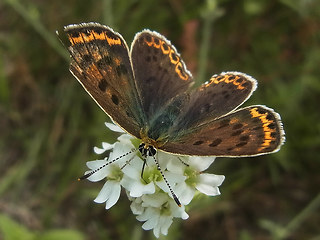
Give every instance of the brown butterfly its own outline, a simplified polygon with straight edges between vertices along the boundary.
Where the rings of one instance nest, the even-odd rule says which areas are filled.
[[[81,23],[83,24],[66,26],[64,30],[70,42],[69,50],[71,57],[70,70],[97,104],[122,128],[130,134],[142,140],[139,149],[144,156],[154,156],[157,149],[174,154],[206,156],[229,156],[233,157],[254,156],[275,152],[279,150],[285,139],[280,116],[270,108],[259,105],[236,109],[248,99],[256,88],[257,84],[256,80],[245,74],[238,72],[224,72],[214,76],[207,82],[197,88],[192,88],[193,80],[191,75],[174,46],[164,37],[158,33],[148,30],[137,33],[129,50],[127,45],[122,36],[109,27],[96,23]]]

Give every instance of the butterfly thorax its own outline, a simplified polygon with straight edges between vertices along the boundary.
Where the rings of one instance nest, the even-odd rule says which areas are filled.
[[[139,145],[144,144],[146,145],[143,147],[148,148],[150,146],[152,146],[157,149],[163,145],[165,141],[161,140],[161,138],[154,139],[149,137],[148,132],[149,131],[145,129],[141,129],[140,132],[140,138],[142,142],[142,143]]]

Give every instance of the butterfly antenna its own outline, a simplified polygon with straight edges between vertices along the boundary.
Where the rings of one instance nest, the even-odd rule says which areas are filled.
[[[122,155],[121,155],[118,157],[104,164],[98,168],[93,170],[79,178],[78,177],[78,181],[86,179],[103,168],[109,165],[126,156],[137,151],[137,149],[132,149],[132,150]],[[134,158],[131,158],[131,159],[127,161],[129,162]]]
[[[178,198],[172,189],[171,186],[167,180],[163,172],[162,173],[162,169],[161,169],[158,161],[153,154],[152,156],[157,166],[158,171],[160,172],[163,178],[171,193],[173,198],[178,206],[181,207],[181,204]]]

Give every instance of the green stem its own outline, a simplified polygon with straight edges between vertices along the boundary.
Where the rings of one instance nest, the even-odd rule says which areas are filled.
[[[286,234],[285,238],[287,236],[300,226],[304,221],[306,219],[311,215],[316,212],[316,211],[320,206],[320,194],[318,194],[301,212],[290,221],[284,229]]]
[[[67,52],[62,47],[56,36],[55,36],[45,28],[41,21],[39,21],[38,10],[35,8],[27,8],[20,3],[19,0],[5,0],[5,2],[13,8],[18,14],[22,16],[26,22],[30,24],[41,36],[42,38],[46,40],[49,45],[58,52],[59,55],[67,61],[69,62],[70,58]]]
[[[198,69],[197,76],[197,80],[196,84],[198,85],[204,82],[205,80],[206,70],[207,66],[209,49],[211,46],[210,41],[210,37],[212,33],[213,27],[213,22],[223,14],[223,12],[218,6],[218,4],[216,0],[207,0],[206,5],[206,9],[204,13],[203,14],[204,20],[204,24],[202,32],[202,38],[200,46],[199,57]]]
[[[111,26],[113,26],[113,16],[112,12],[113,14],[112,7],[112,0],[103,0],[103,10],[104,8],[103,15],[103,21],[106,25]]]

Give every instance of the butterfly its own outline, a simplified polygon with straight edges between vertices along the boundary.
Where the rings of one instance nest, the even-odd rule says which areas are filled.
[[[272,109],[262,105],[256,105],[238,109],[250,96],[257,87],[257,81],[249,75],[238,72],[224,72],[212,76],[210,80],[198,87],[192,87],[194,80],[174,46],[163,36],[156,32],[148,30],[144,30],[136,34],[130,49],[121,35],[109,27],[96,23],[80,23],[82,24],[64,26],[64,30],[70,43],[68,48],[71,58],[70,71],[95,101],[109,116],[115,122],[128,133],[141,140],[139,150],[143,156],[154,156],[157,150],[180,155],[245,157],[272,153],[278,151],[285,140],[285,135],[279,114]],[[179,202],[172,191],[171,192],[179,206]]]
[[[285,139],[280,116],[270,108],[260,105],[251,106],[239,109],[237,108],[249,98],[257,86],[257,81],[248,75],[240,72],[225,72],[212,76],[210,80],[197,88],[192,87],[194,82],[192,76],[175,48],[165,37],[154,31],[144,30],[136,34],[130,49],[121,35],[107,26],[96,23],[81,23],[81,24],[65,26],[64,30],[70,43],[68,49],[71,56],[70,71],[95,101],[110,117],[116,123],[128,133],[140,139],[144,145],[143,150],[148,152],[152,149],[157,149],[174,154],[206,156],[228,156],[232,157],[255,156],[275,152],[279,150]]]

